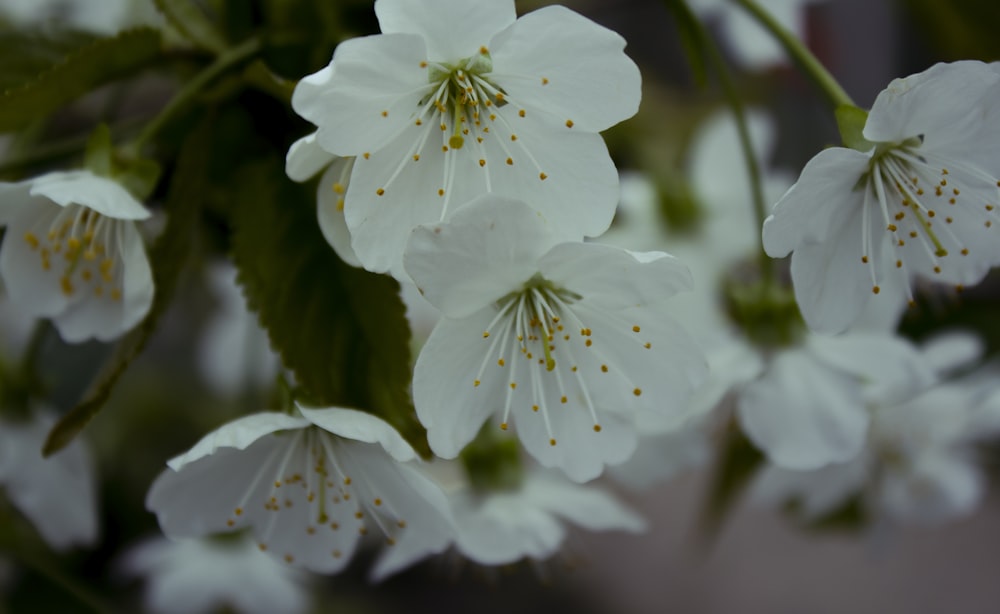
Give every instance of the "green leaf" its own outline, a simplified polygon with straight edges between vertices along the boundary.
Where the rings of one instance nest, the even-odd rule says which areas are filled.
[[[706,498],[700,516],[700,534],[710,542],[717,534],[730,512],[739,500],[744,490],[764,460],[763,456],[743,434],[734,418],[727,425],[718,449],[718,456],[712,473]]]
[[[868,116],[868,112],[853,105],[840,105],[835,110],[835,115],[839,131],[844,145],[849,148],[864,152],[870,151],[875,145],[863,137],[863,132]]]
[[[61,418],[50,432],[43,448],[43,454],[48,456],[67,446],[103,407],[113,391],[115,385],[131,363],[142,351],[155,329],[162,314],[170,304],[180,272],[184,268],[195,233],[191,231],[197,221],[204,196],[212,142],[212,118],[208,119],[188,136],[181,151],[178,166],[174,174],[166,203],[168,218],[166,228],[149,251],[155,292],[150,312],[138,327],[126,335],[118,344],[109,362],[79,403]]]
[[[103,84],[121,78],[138,70],[158,57],[160,53],[160,32],[153,28],[144,27],[123,32],[113,37],[100,39],[77,49],[27,83],[5,90],[0,97],[0,132],[8,132],[22,127],[25,123],[46,116],[67,103]]]
[[[219,54],[225,51],[227,46],[224,36],[198,3],[193,0],[154,0],[157,9],[182,36],[200,48]]]
[[[0,92],[25,84],[64,59],[68,54],[81,47],[91,44],[97,39],[96,35],[70,30],[34,30],[5,27],[0,29]]]
[[[408,392],[411,375],[409,343],[410,333],[395,280],[343,264],[322,236],[316,218],[314,187],[294,184],[284,176],[282,160],[274,158],[243,169],[236,178],[232,222],[232,252],[248,302],[268,331],[271,342],[306,393],[305,402],[320,406],[348,406],[373,413],[393,425],[421,454],[428,454],[425,432],[417,421]]]

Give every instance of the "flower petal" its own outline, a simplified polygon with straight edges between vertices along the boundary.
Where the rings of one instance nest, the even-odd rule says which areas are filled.
[[[510,292],[518,289],[538,271],[537,259],[553,241],[547,222],[543,217],[521,202],[490,195],[483,195],[453,214],[447,223],[415,228],[407,243],[404,259],[406,269],[427,300],[441,310],[447,317],[462,318],[480,310]]]
[[[323,409],[303,407],[297,404],[298,409],[309,422],[329,432],[344,438],[371,444],[378,444],[397,461],[408,461],[416,458],[416,453],[412,448],[393,427],[383,420],[371,414],[357,410],[333,407]]]
[[[489,44],[494,64],[493,79],[508,93],[513,104],[533,112],[544,112],[555,126],[563,127],[570,120],[569,129],[590,132],[600,132],[636,113],[641,95],[641,78],[638,68],[624,52],[625,41],[621,36],[562,6],[549,6],[524,15],[511,26],[496,36]]]
[[[869,419],[859,383],[855,378],[818,362],[803,349],[784,352],[776,356],[764,376],[744,388],[737,402],[737,409],[744,431],[757,447],[764,451],[770,461],[781,467],[798,470],[816,469],[831,463],[847,462],[857,456],[863,448],[869,424]]]
[[[465,557],[484,565],[501,565],[515,562],[526,557],[542,561],[555,553],[565,538],[565,529],[551,514],[532,505],[524,497],[522,491],[499,493],[481,498],[469,490],[452,496],[452,502],[458,529],[456,547]]]
[[[243,450],[265,435],[279,431],[304,428],[310,424],[308,420],[277,412],[262,412],[237,419],[222,426],[204,437],[187,452],[168,461],[168,466],[174,471],[179,471],[188,464],[207,456],[213,455],[221,448],[232,448]]]
[[[112,218],[128,220],[140,220],[150,218],[150,212],[131,195],[124,187],[113,180],[98,176],[88,171],[54,172],[34,178],[31,182],[31,195],[45,197],[63,207],[73,204],[85,205],[101,214]]]
[[[985,495],[987,483],[986,478],[971,458],[945,450],[932,450],[920,455],[913,466],[903,473],[889,471],[879,485],[876,496],[881,507],[891,515],[902,520],[927,525],[938,524],[971,514]]]
[[[298,182],[307,181],[336,159],[336,156],[327,152],[317,143],[317,133],[316,132],[296,140],[289,149],[286,156],[286,173],[291,180]]]
[[[477,53],[480,47],[486,45],[495,33],[514,23],[516,16],[513,0],[424,0],[418,3],[410,0],[376,0],[375,11],[382,33],[407,33],[421,35],[427,43],[429,59],[440,62],[454,63]]]
[[[853,496],[862,492],[868,477],[867,455],[861,455],[854,460],[844,463],[832,464],[822,468],[809,471],[796,471],[772,465],[765,467],[754,480],[751,486],[750,496],[755,503],[771,505],[777,507],[793,502],[797,504],[796,510],[803,520],[811,520],[833,511],[845,503]]]
[[[606,491],[589,485],[579,485],[543,472],[535,472],[524,483],[524,496],[530,499],[535,505],[590,531],[621,530],[632,532],[644,532],[648,527],[644,519]]]
[[[427,79],[427,69],[419,65],[426,57],[425,43],[419,36],[407,34],[388,34],[350,39],[339,44],[334,54],[335,74],[321,86],[305,88],[299,96],[293,96],[298,113],[319,127],[317,137],[322,148],[331,153],[343,156],[361,155],[365,152],[375,152],[396,137],[404,128],[413,123],[412,114],[417,110],[420,101],[432,88]]]
[[[27,239],[26,233],[31,231],[44,233],[61,210],[59,206],[45,200],[36,199],[29,206],[19,209],[10,220],[4,240],[0,248],[0,272],[10,299],[20,311],[36,314],[41,317],[52,317],[64,311],[69,303],[69,298],[61,291],[60,278],[63,268],[55,266],[45,269],[44,264],[49,258],[46,253],[37,251]],[[51,257],[59,264],[57,253]]]
[[[350,171],[353,164],[353,158],[337,158],[324,172],[317,186],[317,216],[319,225],[324,237],[341,259],[347,264],[357,267],[361,266],[351,244],[351,237],[344,213],[345,197],[340,193],[349,182]]]

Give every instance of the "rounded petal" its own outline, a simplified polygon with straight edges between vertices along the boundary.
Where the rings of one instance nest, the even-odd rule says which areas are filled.
[[[404,255],[404,266],[426,299],[441,310],[446,317],[461,318],[471,315],[510,292],[518,289],[538,271],[538,259],[553,242],[546,219],[521,202],[492,195],[483,195],[453,214],[447,223],[418,227],[411,233]]]
[[[499,493],[481,497],[470,491],[466,491],[452,497],[458,531],[456,546],[463,556],[483,565],[501,565],[515,562],[526,557],[538,560],[546,559],[557,551],[565,537],[566,530],[550,513],[533,506],[525,500],[521,492]]]
[[[36,178],[31,181],[31,195],[44,197],[63,207],[73,204],[83,205],[101,214],[112,218],[128,220],[140,220],[149,218],[151,213],[122,186],[113,180],[95,175],[89,171],[54,172]]]
[[[745,386],[737,401],[737,410],[745,433],[767,456],[772,463],[781,467],[798,470],[816,469],[828,464],[845,462],[857,456],[863,448],[869,424],[869,418],[859,382],[855,378],[818,362],[803,350],[791,350],[776,356],[763,377]]]
[[[855,190],[858,182],[868,169],[870,155],[850,149],[835,147],[824,150],[812,158],[805,166],[799,179],[774,207],[774,211],[765,221],[763,227],[763,239],[765,251],[773,258],[784,257],[802,244],[823,242],[829,239],[837,239],[829,225],[834,212],[847,217],[853,216],[859,218],[863,203],[863,193]]]
[[[632,532],[644,532],[647,528],[647,524],[643,518],[623,504],[611,494],[601,489],[588,485],[574,484],[554,475],[537,472],[526,480],[524,487],[524,496],[537,506],[590,531],[621,530]]]
[[[325,170],[317,188],[317,216],[319,225],[324,237],[341,259],[347,264],[357,267],[361,266],[351,244],[351,237],[344,213],[345,199],[342,193],[348,184],[353,162],[353,158],[338,158]]]
[[[413,397],[418,417],[428,432],[428,440],[434,453],[443,458],[453,458],[473,439],[489,416],[502,410],[506,382],[496,378],[483,380],[479,386],[475,385],[481,367],[489,358],[488,347],[474,342],[482,339],[483,332],[496,313],[492,308],[465,319],[459,320],[442,319],[435,327],[419,355],[414,368]]]
[[[996,107],[996,98],[1000,77],[989,65],[978,61],[962,61],[948,64],[939,63],[922,72],[892,81],[878,96],[873,105],[864,129],[864,137],[870,141],[896,143],[919,136],[924,138],[925,147],[968,152],[970,145],[991,140],[995,143],[1000,131],[996,121],[984,122],[984,114],[992,107]]]
[[[314,132],[294,142],[287,153],[286,158],[286,173],[291,180],[298,182],[304,182],[311,178],[334,161],[338,157],[325,151],[317,142],[317,133]]]
[[[305,89],[297,96],[293,96],[296,111],[318,127],[317,139],[324,150],[342,156],[356,156],[382,148],[413,122],[412,115],[419,107],[420,101],[433,87],[427,80],[427,69],[420,66],[426,58],[425,43],[419,36],[407,34],[388,34],[349,39],[337,46],[334,56],[335,72],[323,86]]]
[[[687,267],[673,256],[662,252],[635,252],[596,243],[563,243],[553,247],[538,261],[538,268],[546,279],[579,295],[589,303],[611,310],[658,304],[679,292],[693,289],[693,281]]]
[[[938,524],[971,514],[981,501],[986,491],[986,479],[973,461],[960,455],[941,450],[925,452],[906,473],[889,471],[880,483],[876,496],[881,507],[891,515],[902,520],[924,524]]]
[[[862,492],[868,478],[867,459],[864,454],[855,459],[846,463],[832,464],[822,468],[809,471],[797,471],[771,465],[766,467],[757,475],[752,484],[750,493],[751,499],[759,504],[765,504],[777,507],[793,502],[797,504],[796,510],[804,520],[816,519],[848,502],[851,497]]]
[[[509,94],[512,104],[537,112],[545,113],[553,124],[564,129],[592,132],[602,131],[636,113],[641,95],[641,78],[637,65],[624,53],[625,41],[621,36],[562,6],[549,6],[522,16],[513,25],[497,35],[489,44],[494,64],[493,80]]]
[[[333,407],[322,409],[297,406],[305,418],[318,427],[344,438],[372,444],[378,444],[397,461],[408,461],[416,458],[416,453],[395,429],[383,420],[371,414],[357,410]]]
[[[424,0],[418,3],[407,0],[376,0],[375,11],[382,33],[407,33],[421,35],[427,43],[428,57],[433,61],[453,63],[472,55],[489,42],[494,34],[514,23],[516,16],[513,0]]]
[[[64,311],[70,302],[68,296],[61,291],[60,277],[62,272],[58,265],[47,269],[43,266],[48,259],[46,252],[39,252],[26,236],[29,231],[44,233],[61,210],[59,206],[45,200],[36,199],[29,206],[20,208],[8,224],[5,238],[0,247],[0,273],[10,299],[20,311],[43,317],[52,317]]]
[[[188,464],[207,456],[213,455],[221,448],[231,448],[243,450],[265,435],[283,430],[300,429],[310,425],[308,420],[277,412],[264,412],[243,417],[228,423],[205,436],[187,452],[168,461],[168,466],[174,471],[180,471]]]
[[[922,344],[921,352],[929,363],[929,368],[939,375],[949,374],[955,371],[971,367],[982,357],[985,351],[984,342],[980,336],[966,331],[951,331],[938,334]]]

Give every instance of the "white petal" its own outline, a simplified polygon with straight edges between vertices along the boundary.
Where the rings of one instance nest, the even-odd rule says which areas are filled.
[[[43,317],[51,317],[64,311],[69,303],[68,297],[61,291],[60,280],[62,271],[58,253],[51,256],[56,265],[47,270],[43,268],[44,257],[25,240],[26,232],[33,231],[42,238],[61,208],[50,202],[38,199],[29,206],[21,208],[8,225],[5,239],[0,247],[0,272],[11,300],[20,311]]]
[[[0,182],[0,225],[6,225],[20,217],[22,208],[33,206],[34,199],[30,194],[31,181],[23,181],[14,183]]]
[[[626,42],[621,36],[562,6],[549,6],[524,15],[490,42],[496,83],[505,89],[514,104],[534,112],[545,112],[554,125],[567,129],[591,132],[602,131],[636,113],[641,95],[641,80],[639,70],[623,51]],[[572,128],[563,127],[567,120],[572,120]]]
[[[297,102],[296,111],[319,127],[317,135],[320,145],[328,152],[343,156],[354,156],[376,151],[388,143],[413,122],[412,115],[422,97],[428,93],[427,69],[420,66],[421,61],[426,59],[425,43],[419,36],[406,34],[389,34],[350,39],[338,45],[334,55],[335,73],[323,87],[305,89],[302,94],[294,98]]]
[[[523,203],[491,195],[483,195],[453,214],[447,223],[418,227],[410,236],[404,256],[406,269],[427,300],[441,310],[447,317],[462,318],[480,310],[510,292],[518,289],[538,271],[537,259],[553,241],[545,219]]]
[[[286,158],[286,173],[291,180],[298,182],[304,182],[311,178],[336,159],[336,156],[325,151],[317,142],[317,133],[314,132],[294,142],[287,153]]]
[[[246,416],[228,423],[205,436],[187,452],[168,461],[168,466],[174,471],[180,471],[186,465],[204,457],[212,455],[221,448],[232,448],[243,450],[262,437],[278,431],[304,428],[309,425],[309,420],[276,412],[264,412]]]
[[[416,453],[412,448],[393,427],[381,419],[371,414],[357,410],[333,407],[320,409],[303,407],[297,404],[298,408],[309,422],[327,431],[345,438],[371,444],[378,444],[397,461],[408,461],[416,458]]]
[[[552,248],[537,264],[545,278],[580,295],[589,303],[611,310],[658,304],[678,292],[693,289],[693,281],[687,267],[671,255],[661,252],[638,253],[595,243],[563,243]]]
[[[526,557],[538,560],[544,560],[556,552],[565,537],[565,529],[551,514],[529,504],[520,491],[493,494],[480,498],[473,492],[466,491],[453,496],[452,501],[458,527],[457,548],[465,557],[484,565],[501,565],[515,562]]]
[[[102,341],[111,341],[138,324],[147,314],[151,306],[154,292],[152,273],[141,238],[133,222],[122,220],[119,234],[120,238],[116,281],[111,285],[121,288],[121,299],[116,301],[112,296],[111,289],[106,289],[99,297],[86,285],[76,291],[86,295],[71,303],[64,312],[55,316],[53,322],[65,341],[73,343],[92,338]]]
[[[927,361],[931,370],[942,375],[970,367],[983,356],[985,349],[983,341],[978,335],[964,331],[951,331],[938,334],[923,343],[921,351]]]
[[[803,350],[790,350],[776,356],[763,378],[744,387],[737,403],[738,413],[745,432],[758,448],[762,449],[773,464],[789,469],[804,470],[815,469],[831,463],[847,462],[857,456],[864,446],[869,420],[859,382],[854,378],[816,361]]]
[[[799,505],[796,509],[804,520],[816,519],[827,513],[832,512],[845,503],[853,496],[862,492],[868,477],[866,455],[861,455],[857,459],[844,463],[832,464],[822,468],[809,471],[797,471],[770,465],[764,468],[757,476],[751,486],[750,497],[759,504],[765,504],[777,507],[784,506],[793,501]]]
[[[152,214],[141,204],[122,186],[113,180],[98,176],[88,171],[54,172],[32,179],[31,196],[43,196],[63,207],[76,203],[85,206],[111,218],[136,220],[147,219]]]
[[[427,43],[429,58],[435,61],[452,63],[471,56],[490,41],[493,35],[514,22],[516,16],[513,0],[424,0],[418,3],[407,0],[376,0],[375,9],[382,33],[408,33],[421,35]]]
[[[84,443],[79,439],[49,458],[42,458],[41,450],[55,419],[46,412],[39,412],[28,422],[0,421],[0,445],[4,450],[0,455],[0,485],[5,487],[6,496],[32,523],[47,543],[55,549],[62,550],[78,545],[91,545],[96,541],[98,531],[97,500],[93,464]]]
[[[418,417],[428,432],[428,440],[434,453],[443,458],[454,458],[476,435],[482,425],[490,415],[502,411],[506,381],[499,378],[484,379],[479,387],[474,386],[478,370],[485,359],[496,360],[485,355],[489,344],[477,344],[496,311],[491,309],[462,320],[442,319],[435,328],[418,356],[414,369],[413,396]]]
[[[999,128],[995,122],[984,122],[982,117],[988,106],[996,106],[995,100],[998,76],[988,65],[977,61],[963,61],[950,64],[939,63],[920,73],[892,81],[878,96],[873,105],[864,129],[864,137],[873,142],[899,142],[918,136],[923,136],[926,147],[969,152],[968,147],[982,141],[996,140]]]
[[[349,183],[350,169],[353,162],[353,158],[339,158],[330,165],[323,174],[317,188],[317,216],[320,228],[325,238],[340,258],[347,264],[357,267],[361,265],[351,245],[351,236],[347,224],[343,208],[345,203],[344,196],[338,192],[337,188],[341,189]]]
[[[936,524],[966,516],[973,512],[982,499],[986,491],[986,479],[973,461],[960,455],[940,450],[923,453],[910,470],[904,473],[890,471],[884,478],[877,493],[879,504],[890,514],[902,520],[924,524]]]
[[[862,193],[855,190],[856,184],[868,169],[869,155],[853,150],[835,147],[824,150],[812,158],[805,166],[798,181],[775,206],[773,213],[764,221],[763,232],[764,248],[768,255],[777,258],[784,257],[801,244],[822,242],[833,237],[829,222],[835,211],[843,214],[845,209],[854,212],[860,212],[862,204]]]
[[[557,476],[536,472],[526,480],[524,487],[524,496],[540,507],[570,521],[574,524],[591,531],[618,530],[633,532],[642,532],[648,528],[645,520],[609,493],[590,485],[580,485],[569,482]]]

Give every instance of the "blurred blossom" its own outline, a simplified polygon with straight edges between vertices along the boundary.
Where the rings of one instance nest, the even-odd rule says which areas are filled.
[[[118,566],[124,575],[146,578],[143,599],[145,611],[155,614],[210,614],[222,611],[231,611],[237,614],[296,614],[307,611],[309,599],[305,585],[308,575],[281,564],[259,551],[252,541],[243,537],[220,539],[189,539],[174,541],[156,536],[133,546],[118,560]]]
[[[758,70],[765,69],[776,64],[789,64],[788,57],[778,42],[739,6],[731,0],[687,0],[693,9],[700,15],[711,20],[717,20],[721,33],[732,52],[733,57],[751,69]],[[808,6],[826,0],[768,0],[760,4],[784,27],[789,30],[798,38],[802,38],[806,33],[805,12]]]
[[[8,20],[17,27],[35,27],[51,21],[65,24],[71,27],[101,35],[110,35],[128,27],[143,24],[155,24],[160,20],[151,2],[140,0],[3,0],[0,4],[0,19]]]
[[[66,550],[75,546],[89,546],[94,544],[98,536],[97,497],[93,463],[84,440],[78,437],[66,447],[48,458],[43,458],[41,452],[48,434],[56,419],[52,412],[46,409],[36,409],[25,422],[9,417],[0,418],[0,483],[7,498],[30,520],[44,540],[55,550]]]
[[[853,459],[812,471],[796,471],[771,465],[760,475],[754,488],[754,498],[760,502],[774,505],[795,501],[797,515],[805,520],[815,520],[847,504],[855,497],[860,497],[863,509],[874,521],[891,520],[904,523],[937,524],[970,514],[982,499],[987,485],[974,445],[1000,433],[1000,394],[995,366],[969,377],[945,382],[900,403],[873,403],[869,405],[871,424],[864,449]],[[968,352],[960,349],[953,339],[942,339],[929,348],[940,354],[955,350],[949,365],[938,365],[944,368],[968,364]]]
[[[245,299],[237,282],[237,270],[227,262],[217,262],[208,267],[207,274],[209,285],[217,302],[216,308],[206,322],[197,346],[197,362],[206,382],[215,393],[224,397],[237,397],[242,391],[266,389],[272,385],[280,367],[280,358],[272,351],[266,332],[258,323],[257,316],[248,310]]]

